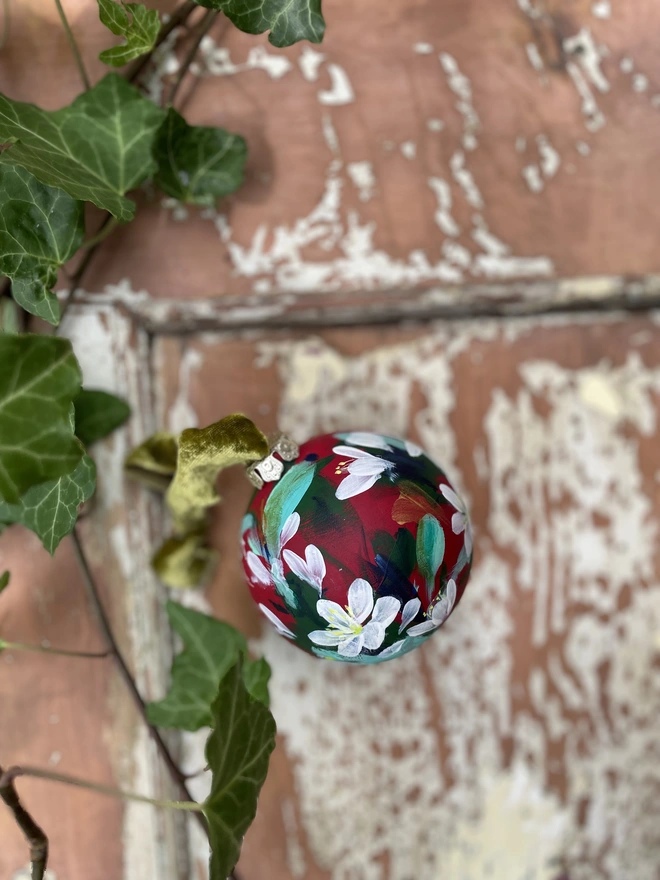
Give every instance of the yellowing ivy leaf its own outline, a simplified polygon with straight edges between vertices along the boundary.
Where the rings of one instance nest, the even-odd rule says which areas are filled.
[[[211,792],[202,808],[208,824],[211,849],[210,880],[226,880],[238,861],[244,836],[256,814],[258,797],[267,774],[270,756],[275,746],[276,726],[272,714],[265,705],[251,697],[244,685],[240,659],[223,677],[216,698],[211,706],[212,730],[206,745],[206,759],[212,774]]]
[[[155,140],[154,153],[158,166],[154,181],[166,194],[183,202],[212,207],[217,199],[234,191],[242,184],[247,150],[244,139],[219,128],[190,126],[176,110],[170,108],[166,119]]]
[[[136,3],[114,2],[114,0],[98,0],[100,21],[114,34],[126,38],[124,44],[107,49],[100,53],[99,57],[102,62],[115,67],[120,67],[132,60],[151,51],[154,47],[160,28],[158,11],[147,9],[144,5]]]
[[[52,288],[57,279],[57,271],[81,246],[84,234],[84,203],[72,198],[60,189],[44,185],[23,168],[0,162],[0,273],[12,278],[12,294],[17,303],[27,311],[55,325],[59,323],[60,307]]]
[[[322,41],[325,30],[325,24],[321,10],[321,0],[195,0],[199,5],[208,8],[221,10],[240,30],[252,34],[261,34],[270,29],[269,42],[279,48],[289,46],[301,40],[308,40],[314,44]]]
[[[73,198],[91,202],[113,214],[121,221],[132,220],[136,206],[124,195],[145,180],[156,169],[152,153],[153,139],[164,118],[164,112],[119,75],[111,73],[67,106],[57,111],[46,111],[32,104],[16,102],[0,94],[0,142],[11,145],[2,152],[2,162],[23,167],[42,183],[62,190]]]
[[[69,341],[51,336],[2,334],[0,338],[0,497],[13,504],[18,503],[22,494],[32,486],[72,472],[83,456],[83,449],[73,432],[73,400],[80,391],[81,372]]]
[[[172,667],[172,680],[170,690],[163,700],[148,704],[147,711],[150,722],[156,726],[194,731],[211,724],[211,705],[217,692],[219,682],[239,657],[248,654],[245,639],[238,630],[226,623],[173,602],[168,602],[166,608],[171,627],[182,639],[184,648],[174,659]],[[264,659],[254,661],[246,660],[243,669],[245,685],[255,698],[268,705],[268,681],[270,677],[270,668]]]
[[[32,487],[22,496],[17,504],[8,504],[0,500],[0,521],[3,525],[22,524],[39,536],[45,549],[52,555],[63,538],[72,531],[77,520],[80,506],[93,495],[96,485],[96,467],[93,460],[85,454],[74,471],[55,480],[46,482]]]

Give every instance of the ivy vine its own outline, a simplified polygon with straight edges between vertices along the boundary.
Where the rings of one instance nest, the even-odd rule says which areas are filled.
[[[68,105],[52,112],[0,93],[0,274],[6,278],[0,293],[0,530],[21,524],[35,533],[50,554],[70,535],[108,650],[92,656],[72,649],[19,644],[0,632],[0,650],[29,650],[56,656],[113,657],[182,796],[180,801],[164,802],[33,767],[0,767],[0,795],[28,840],[33,880],[44,878],[49,848],[47,835],[21,803],[15,783],[21,776],[34,775],[120,797],[193,812],[209,836],[211,880],[233,877],[244,834],[252,821],[275,741],[275,723],[268,707],[269,666],[264,659],[250,659],[243,635],[227,624],[168,601],[167,615],[184,648],[173,662],[171,689],[163,699],[146,706],[115,640],[75,526],[80,510],[96,490],[96,467],[89,447],[123,424],[130,415],[127,404],[113,395],[86,387],[71,342],[58,335],[58,326],[98,249],[118,225],[131,222],[137,210],[131,194],[148,182],[170,197],[190,205],[210,206],[242,185],[247,151],[243,137],[220,128],[191,126],[172,104],[202,39],[221,13],[247,34],[266,33],[271,44],[283,48],[301,40],[320,42],[326,28],[318,0],[185,0],[166,21],[142,3],[96,0],[100,21],[117,40],[102,51],[99,59],[114,70],[91,85],[61,0],[54,0],[85,89]],[[165,491],[181,528],[159,552],[171,575],[177,559],[183,585],[202,576],[212,555],[204,540],[205,510],[218,500],[212,485],[219,468],[248,458],[266,442],[262,435],[248,428],[249,443],[230,455],[212,455],[200,473],[185,458],[198,436],[157,435],[133,453],[128,467]],[[194,730],[211,727],[205,754],[212,777],[211,793],[204,803],[195,803],[158,729]],[[142,76],[158,49],[176,28],[188,28],[191,45],[164,107],[152,102],[142,87]],[[182,473],[205,486],[202,504],[187,501]],[[95,230],[86,228],[86,202],[105,212]],[[220,443],[231,423],[224,422],[197,433]],[[62,270],[69,276],[68,292],[58,295],[54,290]],[[9,586],[10,572],[0,572],[0,594]],[[21,332],[24,328],[39,331],[39,320],[50,326],[50,332]]]

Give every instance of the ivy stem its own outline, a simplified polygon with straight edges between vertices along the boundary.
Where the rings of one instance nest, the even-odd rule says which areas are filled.
[[[186,801],[191,802],[193,798],[188,790],[185,777],[173,759],[168,748],[157,729],[150,723],[144,701],[115,639],[95,581],[81,543],[77,528],[75,526],[71,536],[75,552],[89,598],[96,614],[100,629],[116,662],[117,667],[133,699],[134,703],[152,738],[172,778],[179,788]],[[196,815],[204,831],[208,836],[208,829],[203,815],[199,811]]]
[[[219,15],[219,10],[211,10],[207,11],[203,17],[195,36],[195,38],[182,64],[177,78],[170,92],[168,99],[168,105],[173,105],[176,96],[191,65],[194,60],[203,39],[208,33]]]
[[[83,779],[65,774],[61,774],[37,768],[15,766],[6,771],[0,779],[0,791],[19,777],[24,776],[48,780],[82,788],[120,799],[150,804],[156,807],[189,811],[201,812],[202,805],[193,801],[175,801],[155,799]]]
[[[27,644],[0,639],[0,650],[4,649],[53,655],[76,658],[93,659],[100,659],[109,657],[112,653],[111,651],[99,652],[82,652],[71,650],[60,649],[38,645]]]
[[[60,0],[55,0],[55,4],[71,50],[73,55],[82,81],[86,91],[92,87],[87,73],[78,47],[74,36],[67,19]]]
[[[82,247],[84,249],[94,248],[106,239],[120,224],[119,220],[110,214],[108,219],[93,236],[83,242]]]
[[[30,852],[31,870],[31,880],[43,880],[48,862],[48,839],[45,833],[23,806],[11,778],[7,779],[2,767],[0,765],[0,797],[11,811],[17,824],[28,842]]]
[[[9,0],[2,0],[2,30],[0,38],[0,49],[3,49],[8,42],[10,29],[10,15]]]
[[[174,29],[179,26],[185,24],[188,18],[200,6],[193,0],[185,0],[171,15],[167,23],[163,24],[161,28],[155,44],[152,51],[138,58],[130,65],[126,69],[124,74],[130,82],[135,82],[152,57],[154,52],[167,38]]]

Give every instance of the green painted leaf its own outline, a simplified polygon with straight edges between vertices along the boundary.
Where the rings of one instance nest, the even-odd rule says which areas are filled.
[[[124,37],[126,42],[121,45],[110,48],[100,53],[99,57],[102,62],[115,67],[120,67],[140,56],[148,53],[153,49],[160,30],[160,20],[158,11],[147,9],[144,5],[137,3],[113,2],[115,0],[98,0],[100,20],[113,34]]]
[[[207,819],[211,849],[210,880],[226,880],[238,861],[244,836],[256,814],[258,797],[267,775],[270,756],[275,746],[276,726],[272,714],[264,704],[251,697],[244,685],[240,659],[224,676],[211,709],[213,730],[208,739],[206,747],[206,759],[212,773],[211,793],[203,805],[203,811]]]
[[[278,551],[280,534],[286,520],[295,511],[311,484],[315,474],[316,466],[315,462],[304,462],[290,466],[276,484],[264,506],[264,536],[270,552],[275,555]]]
[[[206,8],[219,9],[242,31],[252,34],[261,34],[270,29],[269,42],[279,48],[286,47],[302,40],[308,40],[314,44],[322,41],[325,30],[325,24],[321,10],[321,0],[195,0],[198,4]]]
[[[170,108],[166,119],[158,134],[154,147],[154,154],[158,166],[154,181],[166,194],[183,202],[211,207],[215,205],[217,199],[236,190],[243,182],[247,147],[243,138],[219,128],[189,126],[176,110]]]
[[[17,303],[27,311],[42,318],[55,325],[59,322],[60,307],[52,288],[57,279],[57,269],[70,259],[82,243],[84,234],[84,203],[71,198],[62,190],[43,185],[24,168],[0,162],[0,273],[12,278],[12,294]]]
[[[173,602],[168,602],[166,608],[172,629],[182,638],[184,650],[174,658],[172,669],[172,679],[170,691],[163,700],[148,704],[147,711],[150,722],[157,726],[194,731],[211,724],[211,705],[217,692],[218,684],[239,656],[247,654],[247,645],[244,637],[238,630],[226,623]],[[265,660],[248,661],[244,665],[244,674],[246,685],[255,698],[267,703],[267,684],[271,671]]]
[[[81,372],[69,341],[55,336],[21,335],[0,335],[0,497],[11,503],[18,503],[21,495],[32,486],[72,472],[81,460],[84,450],[72,431],[73,398],[80,392]]]
[[[438,520],[430,514],[426,514],[419,520],[416,543],[416,551],[418,568],[425,579],[428,593],[430,593],[437,573],[443,561],[445,550],[445,539],[443,530]]]
[[[0,501],[0,522],[8,524],[22,524],[39,536],[46,550],[52,555],[63,538],[73,530],[78,517],[78,511],[81,505],[92,497],[96,486],[96,467],[93,460],[85,454],[73,472],[57,479],[31,487],[21,498],[18,504],[10,504]]]
[[[10,572],[7,570],[0,575],[0,594],[8,586],[10,579]]]
[[[76,434],[86,447],[108,435],[123,424],[128,418],[130,414],[130,407],[124,400],[103,391],[83,389],[74,401],[75,413]]]
[[[44,184],[59,188],[75,199],[89,201],[113,214],[121,221],[132,220],[136,206],[124,195],[145,180],[156,169],[152,153],[153,139],[164,118],[165,113],[119,75],[111,73],[67,106],[57,111],[46,111],[32,104],[16,102],[0,94],[0,142],[11,144],[2,154],[2,162],[23,167]]]

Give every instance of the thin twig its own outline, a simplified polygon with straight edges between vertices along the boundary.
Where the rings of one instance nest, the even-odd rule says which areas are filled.
[[[43,880],[48,862],[48,838],[44,832],[22,805],[12,780],[5,780],[5,773],[0,765],[0,797],[12,812],[17,824],[23,833],[28,843],[30,851],[31,871],[32,880]]]
[[[212,27],[219,14],[219,10],[208,10],[204,16],[197,31],[195,38],[182,64],[177,78],[170,92],[168,100],[168,105],[173,105],[177,93],[197,53],[201,43]]]
[[[133,677],[115,639],[97,587],[76,528],[73,529],[72,536],[74,548],[90,601],[95,611],[101,631],[111,650],[120,673],[133,698],[134,703],[152,738],[172,778],[179,788],[186,801],[194,800],[189,792],[184,775],[173,759],[168,748],[157,729],[149,721],[145,703],[137,687]],[[208,830],[203,814],[196,814],[202,828],[208,835]]]
[[[119,799],[149,804],[161,808],[174,809],[192,812],[201,812],[202,808],[201,804],[191,800],[185,801],[176,801],[156,799],[126,791],[102,784],[94,783],[84,779],[66,774],[62,774],[27,766],[16,766],[10,768],[0,776],[0,790],[7,785],[11,785],[16,778],[25,776],[43,779],[82,788]]]
[[[167,22],[161,28],[155,44],[152,51],[138,58],[130,65],[125,69],[124,76],[131,82],[135,82],[152,57],[154,52],[167,38],[175,28],[185,23],[192,12],[199,8],[198,4],[192,0],[185,0],[172,14]]]
[[[18,651],[40,653],[71,658],[96,659],[102,659],[113,655],[110,650],[102,652],[85,652],[48,647],[40,645],[28,644],[4,640],[0,638],[0,650],[14,650]]]
[[[9,4],[10,0],[2,0],[2,32],[0,38],[0,49],[3,49],[7,44],[9,38],[10,28],[10,8]]]
[[[91,89],[91,84],[87,73],[78,47],[74,36],[67,19],[63,8],[61,4],[61,0],[55,0],[55,4],[68,41],[82,80],[85,90]]]

